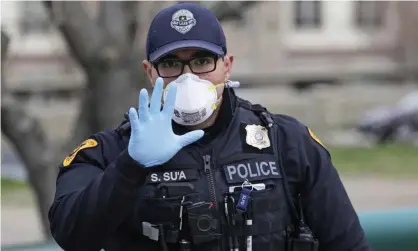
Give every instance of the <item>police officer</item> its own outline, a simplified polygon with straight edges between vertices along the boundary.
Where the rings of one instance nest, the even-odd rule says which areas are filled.
[[[233,58],[228,52],[222,27],[214,15],[201,6],[190,3],[179,3],[163,10],[155,17],[150,26],[146,45],[147,59],[142,63],[153,85],[153,92],[149,103],[147,90],[143,89],[139,95],[139,110],[131,108],[125,119],[117,129],[98,132],[87,139],[63,160],[57,180],[55,199],[49,213],[50,226],[54,238],[64,250],[91,251],[103,249],[112,251],[151,250],[253,250],[257,251],[306,250],[370,251],[363,230],[326,149],[308,128],[292,117],[271,114],[264,108],[237,97],[232,88],[238,84],[229,80]]]

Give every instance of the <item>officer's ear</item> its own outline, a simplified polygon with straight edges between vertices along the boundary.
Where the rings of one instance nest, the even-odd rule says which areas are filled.
[[[152,86],[154,85],[153,78],[152,79],[153,68],[152,64],[148,61],[147,60],[143,60],[143,67],[149,79]]]
[[[224,68],[225,82],[229,79],[231,72],[234,59],[233,55],[229,54],[228,54],[224,56]]]

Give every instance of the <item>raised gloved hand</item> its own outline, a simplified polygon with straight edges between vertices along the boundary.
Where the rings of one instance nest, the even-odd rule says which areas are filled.
[[[192,131],[181,136],[174,134],[172,127],[172,118],[176,96],[177,87],[174,83],[169,85],[166,101],[164,103],[163,109],[161,112],[161,102],[163,91],[163,82],[162,78],[158,78],[155,84],[151,99],[150,107],[148,104],[148,93],[145,88],[141,90],[139,96],[139,117],[136,109],[130,107],[129,115],[131,126],[131,134],[128,146],[128,152],[131,157],[145,167],[150,167],[163,164],[169,160],[182,148],[200,139],[204,134],[203,130],[198,130]]]

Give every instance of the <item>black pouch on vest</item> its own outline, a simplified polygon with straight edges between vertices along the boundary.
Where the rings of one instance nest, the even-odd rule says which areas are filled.
[[[221,233],[220,218],[216,208],[213,203],[209,202],[200,202],[191,205],[186,208],[190,233],[194,244],[206,243],[212,241],[217,240],[221,237]]]
[[[309,227],[305,224],[303,215],[303,211],[301,210],[300,209],[299,217],[300,215],[298,226],[297,225],[296,237],[292,236],[288,236],[288,251],[318,251],[319,244],[318,240],[314,238],[312,232]],[[301,209],[301,203],[300,195],[298,195],[299,207]]]

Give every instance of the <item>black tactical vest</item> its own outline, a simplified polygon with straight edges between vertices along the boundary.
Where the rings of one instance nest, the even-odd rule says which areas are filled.
[[[270,115],[260,106],[255,106],[238,98],[233,118],[227,130],[210,144],[204,148],[192,145],[183,149],[164,165],[155,169],[148,177],[146,183],[139,191],[140,201],[135,209],[135,216],[131,223],[131,236],[139,241],[141,250],[164,250],[179,251],[179,242],[189,242],[191,250],[208,251],[216,250],[229,251],[234,243],[239,245],[239,250],[245,250],[247,236],[252,236],[252,251],[275,251],[286,250],[286,240],[287,230],[292,224],[293,220],[289,206],[289,195],[283,177],[285,177],[279,148],[277,130]],[[225,208],[225,200],[236,207],[243,195],[242,184],[247,181],[252,184],[253,190],[248,194],[251,199],[247,212],[229,210],[229,219],[233,218],[236,224],[228,224]],[[270,142],[270,146],[260,149],[254,146],[260,145],[266,146],[266,136]],[[252,226],[245,226],[249,213],[252,220]],[[255,188],[261,186],[261,191]]]

